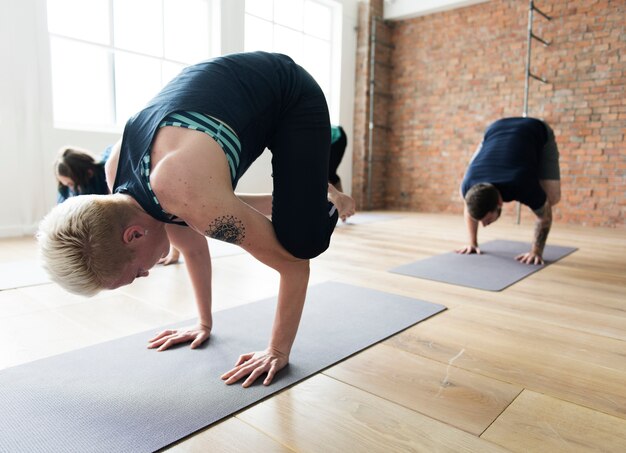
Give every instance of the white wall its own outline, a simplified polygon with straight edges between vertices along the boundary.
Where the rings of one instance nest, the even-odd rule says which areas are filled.
[[[0,59],[3,63],[0,78],[0,237],[26,235],[34,232],[40,219],[55,205],[56,189],[52,166],[57,151],[62,145],[73,144],[98,152],[118,139],[121,133],[66,130],[54,128],[52,122],[51,81],[45,0],[23,0],[3,3],[0,18]],[[338,113],[330,120],[343,125],[349,137],[349,145],[339,171],[345,188],[351,187],[351,165],[352,147],[350,143],[353,120],[357,0],[339,0],[343,7],[343,17],[339,26],[342,44],[337,57],[341,63],[340,84],[341,93]],[[243,51],[243,12],[244,0],[222,0],[219,4],[219,17],[222,24],[218,46],[221,54]],[[239,190],[251,192],[271,192],[270,167],[270,155],[263,155],[240,182]]]

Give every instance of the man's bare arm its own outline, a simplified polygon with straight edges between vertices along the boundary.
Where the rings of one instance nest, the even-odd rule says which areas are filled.
[[[544,262],[542,257],[548,235],[550,231],[552,222],[552,211],[550,202],[547,199],[544,206],[534,211],[533,211],[537,217],[534,233],[534,238],[530,252],[517,256],[516,259],[521,262],[527,264],[543,264]]]
[[[464,204],[464,219],[465,221],[469,239],[469,245],[455,251],[461,254],[470,254],[475,253],[480,254],[481,252],[478,246],[477,236],[478,228],[478,222],[469,215],[468,209],[466,204]]]
[[[552,220],[552,211],[550,201],[546,201],[545,205],[537,211],[534,211],[537,216],[537,219],[535,227],[534,241],[532,251],[542,256],[544,250],[548,235],[551,228]]]

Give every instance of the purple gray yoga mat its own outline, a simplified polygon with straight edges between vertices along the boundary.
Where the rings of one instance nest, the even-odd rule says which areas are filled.
[[[163,352],[145,349],[147,341],[158,329],[130,336],[0,371],[0,452],[150,452],[171,444],[329,366],[445,309],[443,306],[377,291],[334,282],[310,286],[298,335],[291,354],[291,364],[276,375],[274,383],[267,387],[260,384],[244,389],[239,385],[226,386],[218,376],[230,369],[240,354],[264,348],[268,341],[276,303],[276,297],[214,313],[214,332],[205,347],[192,351],[187,345]]]
[[[521,263],[515,260],[516,255],[530,251],[530,243],[502,240],[495,240],[484,244],[480,246],[482,254],[463,255],[452,252],[431,257],[391,269],[390,272],[467,287],[493,291],[499,291],[528,276],[544,268],[548,265],[574,252],[576,248],[551,245],[546,245],[543,256],[546,265],[530,265]]]

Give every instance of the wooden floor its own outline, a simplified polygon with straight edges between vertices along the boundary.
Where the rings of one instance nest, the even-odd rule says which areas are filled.
[[[501,292],[487,292],[388,273],[392,267],[452,250],[465,242],[462,217],[396,212],[397,217],[388,221],[337,227],[330,250],[312,262],[312,283],[335,280],[443,304],[449,309],[170,448],[174,452],[398,452],[411,451],[530,452],[626,451],[626,231],[555,225],[547,243],[576,247],[580,250]],[[127,335],[196,316],[191,291],[183,265],[156,268],[148,279],[140,279],[132,285],[88,299],[67,294],[52,284],[0,291],[0,369]],[[279,278],[246,254],[214,258],[214,305],[217,310],[275,295]],[[479,233],[482,242],[492,239],[531,240],[533,225],[514,225],[512,219],[503,219]],[[0,262],[35,258],[36,248],[32,238],[0,240]]]

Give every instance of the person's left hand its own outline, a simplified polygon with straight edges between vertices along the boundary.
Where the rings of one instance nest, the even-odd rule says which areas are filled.
[[[531,251],[523,254],[518,255],[515,259],[520,262],[525,264],[542,265],[544,264],[544,262],[541,255]]]
[[[234,368],[222,375],[221,378],[229,385],[238,381],[248,375],[247,379],[243,382],[242,387],[246,388],[253,384],[260,375],[267,372],[267,376],[262,383],[269,386],[277,372],[288,364],[288,356],[275,350],[268,350],[247,353],[240,356]]]

